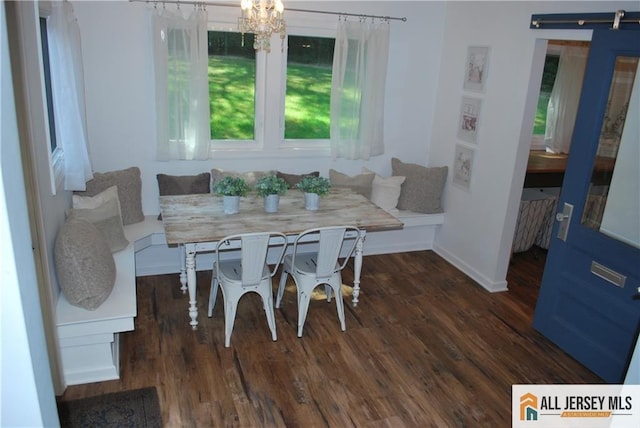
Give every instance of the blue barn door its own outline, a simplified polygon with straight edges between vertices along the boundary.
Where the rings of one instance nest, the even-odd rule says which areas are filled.
[[[555,224],[533,322],[536,329],[609,383],[622,383],[640,326],[640,301],[637,295],[640,284],[640,126],[640,85],[638,77],[638,59],[640,55],[640,31],[607,30],[594,30],[574,132]]]

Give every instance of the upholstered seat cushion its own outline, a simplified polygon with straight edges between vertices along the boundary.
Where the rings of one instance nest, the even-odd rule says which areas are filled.
[[[89,310],[95,310],[108,298],[114,286],[116,275],[116,268],[113,256],[106,242],[103,234],[92,224],[85,220],[77,218],[70,218],[60,229],[56,237],[54,248],[55,265],[58,282],[62,292],[70,304]]]

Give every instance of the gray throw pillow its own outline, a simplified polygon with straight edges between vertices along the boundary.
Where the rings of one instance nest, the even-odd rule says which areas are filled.
[[[448,166],[438,167],[425,167],[417,164],[405,163],[396,158],[392,158],[392,172],[393,176],[405,176],[405,180],[401,187],[401,191],[397,206],[401,210],[407,210],[424,213],[440,213],[444,211],[441,204],[441,198],[445,183],[448,171]]]
[[[57,235],[54,246],[54,255],[57,279],[62,292],[70,304],[89,310],[95,310],[108,298],[114,286],[116,275],[116,269],[114,259],[102,233],[92,224],[85,220],[77,218],[71,218],[62,226]]]
[[[368,199],[371,199],[372,188],[372,184],[375,177],[375,173],[367,173],[354,176],[349,176],[334,170],[330,169],[329,173],[330,177],[329,178],[332,186],[337,187],[344,187],[352,189],[356,193],[363,195]]]
[[[295,185],[300,182],[303,178],[308,177],[319,177],[319,171],[315,171],[310,173],[304,174],[291,174],[285,173],[278,171],[276,176],[285,180],[289,188],[295,188]]]
[[[142,209],[141,194],[141,189],[142,185],[140,171],[138,167],[131,167],[126,169],[101,173],[94,173],[94,178],[90,180],[86,183],[86,191],[82,192],[74,192],[74,194],[81,196],[95,196],[113,185],[117,186],[122,214],[123,224],[126,225],[144,221],[144,214]]]
[[[172,195],[201,194],[210,193],[210,173],[207,172],[196,175],[174,176],[176,175],[157,174],[157,180],[159,188],[159,196]]]

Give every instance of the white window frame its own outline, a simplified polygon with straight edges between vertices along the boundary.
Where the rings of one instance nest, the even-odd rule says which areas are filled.
[[[287,21],[287,36],[282,42],[278,33],[271,36],[271,53],[260,51],[256,53],[256,83],[254,121],[254,140],[211,140],[210,149],[212,158],[223,159],[256,158],[281,158],[305,156],[330,156],[330,139],[284,139],[284,135],[287,57],[288,35],[336,38],[336,24],[333,20],[325,25],[301,26],[290,25]],[[208,31],[218,31],[237,32],[237,21],[209,21]],[[268,100],[277,100],[269,104],[278,108],[267,108]]]

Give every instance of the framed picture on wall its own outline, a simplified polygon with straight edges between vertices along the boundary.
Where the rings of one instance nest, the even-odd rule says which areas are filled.
[[[473,148],[470,148],[460,144],[456,144],[453,167],[453,178],[452,180],[454,184],[466,190],[470,190],[470,186],[475,152]]]
[[[467,55],[465,69],[464,89],[467,90],[483,92],[485,88],[486,81],[488,76],[489,54],[489,47],[483,46],[470,46],[467,51]]]
[[[462,140],[469,143],[477,143],[477,137],[480,118],[481,99],[477,98],[463,96],[462,99],[459,122],[458,125],[457,136]]]

